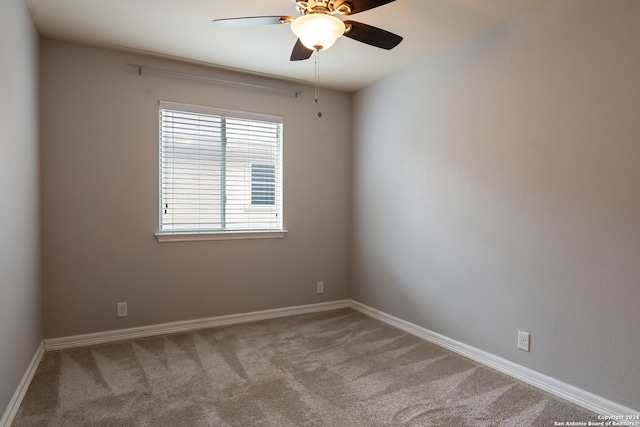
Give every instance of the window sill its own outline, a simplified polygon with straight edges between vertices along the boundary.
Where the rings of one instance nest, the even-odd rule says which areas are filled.
[[[169,242],[200,241],[225,240],[269,239],[283,238],[287,235],[287,230],[280,230],[276,231],[253,231],[231,232],[204,232],[200,233],[196,232],[177,232],[173,233],[167,232],[157,232],[155,235],[158,241],[162,243]]]

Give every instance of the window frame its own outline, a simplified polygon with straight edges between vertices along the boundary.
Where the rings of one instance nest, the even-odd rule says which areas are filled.
[[[284,225],[283,179],[284,174],[283,167],[284,161],[283,150],[284,118],[280,116],[228,109],[160,100],[158,104],[158,191],[158,231],[154,234],[159,242],[169,242],[215,240],[233,240],[279,238],[285,237],[287,232]],[[280,198],[279,205],[276,199],[272,205],[266,204],[253,204],[253,198],[251,192],[253,185],[253,164],[257,163],[248,158],[250,175],[249,186],[250,199],[245,211],[250,212],[268,211],[275,207],[280,207],[280,229],[248,229],[244,230],[224,229],[219,230],[205,229],[183,231],[179,230],[162,230],[163,218],[163,161],[162,145],[163,145],[161,129],[163,125],[162,114],[163,109],[169,109],[188,113],[213,115],[228,118],[264,121],[280,124],[278,153],[279,163],[275,165],[276,170],[280,169],[279,178],[276,171],[274,187],[274,198]],[[224,190],[220,193],[224,196]]]

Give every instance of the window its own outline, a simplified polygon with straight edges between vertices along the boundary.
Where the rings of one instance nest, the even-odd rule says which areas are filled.
[[[275,205],[275,185],[276,181],[275,176],[275,165],[263,164],[252,164],[251,181],[251,205]]]
[[[240,233],[245,237],[257,233],[283,231],[282,212],[282,118],[278,117],[160,101],[160,223],[158,237],[175,235]]]

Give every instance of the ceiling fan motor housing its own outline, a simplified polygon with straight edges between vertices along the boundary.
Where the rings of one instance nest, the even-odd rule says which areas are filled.
[[[343,15],[349,15],[352,11],[352,6],[347,2],[343,2],[336,7],[335,4],[336,0],[313,0],[305,1],[301,0],[296,2],[296,8],[301,15],[305,15],[311,13],[320,13],[334,15],[338,14]]]

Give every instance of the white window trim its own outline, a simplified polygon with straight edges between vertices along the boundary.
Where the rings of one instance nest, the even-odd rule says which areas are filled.
[[[267,239],[274,239],[283,238],[287,235],[287,230],[266,231],[252,231],[237,232],[235,231],[221,232],[178,232],[164,233],[160,232],[154,233],[159,243],[175,242],[198,241],[234,240]]]

